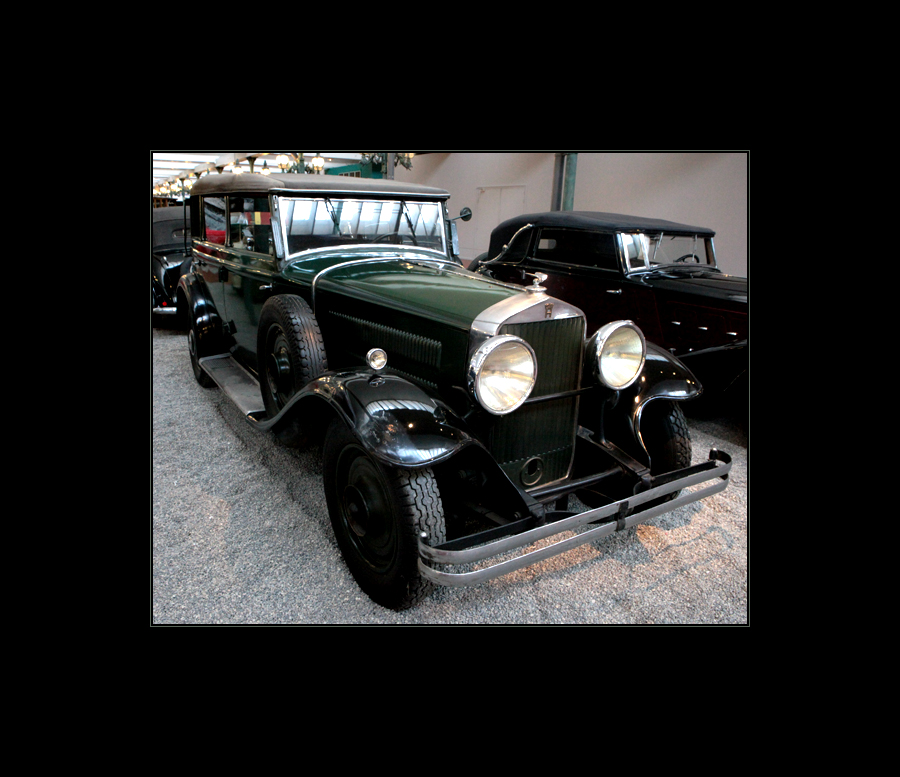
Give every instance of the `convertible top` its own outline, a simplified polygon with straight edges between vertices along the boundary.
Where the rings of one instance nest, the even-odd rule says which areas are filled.
[[[261,193],[279,192],[317,196],[324,194],[345,195],[358,195],[444,199],[450,196],[447,190],[385,179],[370,179],[341,176],[302,174],[274,174],[270,175],[221,173],[208,175],[200,179],[191,189],[191,196],[214,194],[245,193]]]
[[[712,229],[686,225],[665,220],[610,213],[581,211],[554,211],[521,215],[504,221],[493,230],[491,240],[491,256],[505,244],[519,228],[530,223],[538,227],[548,226],[611,232],[640,232],[696,235],[706,237],[712,237],[716,234]]]

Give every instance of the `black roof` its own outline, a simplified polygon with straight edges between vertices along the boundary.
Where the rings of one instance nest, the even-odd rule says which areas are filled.
[[[326,175],[298,174],[274,174],[270,175],[221,173],[208,175],[200,179],[191,189],[191,196],[214,194],[283,192],[298,195],[320,196],[324,194],[405,197],[447,199],[450,193],[442,189],[384,179],[373,179]]]
[[[553,211],[541,213],[525,214],[504,221],[493,230],[492,243],[497,239],[505,243],[517,229],[531,222],[537,227],[546,226],[565,227],[600,231],[623,232],[642,232],[674,234],[686,234],[712,237],[716,234],[712,229],[687,225],[665,220],[611,213],[580,211]]]

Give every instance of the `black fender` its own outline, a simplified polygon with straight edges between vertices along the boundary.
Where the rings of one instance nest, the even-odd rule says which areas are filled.
[[[682,363],[679,359],[655,344],[647,342],[646,358],[641,378],[624,391],[620,402],[624,399],[629,410],[629,422],[632,434],[644,449],[640,433],[641,415],[648,403],[655,400],[664,399],[675,401],[683,401],[697,398],[704,389],[691,370]]]
[[[649,403],[660,400],[681,401],[693,399],[702,393],[701,384],[692,372],[677,358],[653,343],[647,342],[646,358],[641,375],[631,386],[617,392],[600,387],[596,389],[606,395],[605,399],[589,400],[582,405],[581,423],[596,436],[597,440],[607,440],[645,464],[649,463],[649,456],[640,433],[641,415]]]
[[[213,302],[205,282],[197,273],[191,272],[183,275],[179,280],[177,290],[177,303],[179,310],[184,310],[188,326],[193,328],[197,338],[198,354],[202,356],[214,355],[228,350],[224,340],[222,320]]]
[[[324,402],[343,419],[363,447],[377,460],[387,465],[413,469],[427,467],[446,460],[475,441],[464,429],[463,422],[419,387],[397,375],[364,371],[327,373],[310,382],[293,397],[276,417],[259,424],[260,428],[268,428],[280,422],[290,412],[301,412],[307,418],[324,418],[321,407],[314,404]]]

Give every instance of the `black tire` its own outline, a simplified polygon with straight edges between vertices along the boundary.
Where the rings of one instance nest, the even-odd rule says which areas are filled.
[[[194,322],[192,320],[188,334],[188,346],[192,368],[195,378],[200,385],[205,388],[211,388],[216,386],[215,382],[202,368],[199,362],[199,358],[208,354],[202,353]]]
[[[641,416],[641,434],[651,458],[651,474],[657,475],[687,467],[691,465],[692,447],[689,431],[685,417],[680,407],[672,401],[658,400],[648,404]]]
[[[656,476],[691,466],[692,445],[686,419],[680,407],[674,402],[663,400],[657,400],[649,403],[642,413],[640,425],[642,438],[649,454],[651,474]],[[666,497],[664,501],[669,501],[677,497],[680,492],[676,492]]]
[[[376,603],[395,610],[405,609],[421,601],[432,589],[432,584],[421,576],[418,566],[418,535],[424,531],[429,545],[445,542],[446,530],[442,501],[432,469],[409,470],[382,466],[364,449],[341,419],[335,419],[329,428],[323,450],[325,492],[332,524],[340,549],[351,572],[362,590]]]
[[[258,330],[257,351],[260,388],[267,413],[271,417],[277,415],[297,391],[327,370],[327,361],[322,335],[309,305],[301,297],[282,295],[273,297],[266,302],[261,312]],[[298,413],[291,413],[273,431],[285,445],[300,447],[309,442],[310,430]]]

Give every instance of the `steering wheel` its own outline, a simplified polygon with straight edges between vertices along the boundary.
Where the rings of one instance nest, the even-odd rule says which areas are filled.
[[[410,238],[410,244],[418,246],[414,236],[410,235],[401,235],[398,231],[380,236],[373,241],[374,243],[388,242],[402,245],[405,243],[404,238]]]

